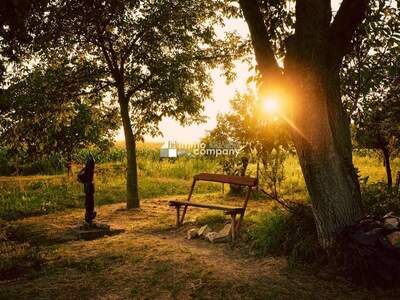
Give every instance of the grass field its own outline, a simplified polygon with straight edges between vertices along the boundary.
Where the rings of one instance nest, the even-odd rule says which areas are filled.
[[[153,160],[148,155],[138,160],[141,210],[124,210],[125,192],[125,164],[121,162],[98,164],[95,176],[97,221],[109,224],[119,234],[90,241],[81,240],[72,233],[82,223],[84,194],[82,187],[76,180],[75,176],[68,178],[65,174],[10,177],[0,177],[0,299],[295,299],[398,299],[399,291],[367,291],[354,286],[340,278],[330,276],[322,267],[315,270],[308,266],[292,268],[290,261],[280,253],[263,252],[266,246],[270,249],[280,244],[282,236],[277,235],[282,225],[275,202],[262,199],[250,200],[240,240],[234,249],[227,245],[214,245],[202,240],[190,241],[185,239],[187,229],[207,224],[217,231],[229,219],[220,212],[210,212],[199,209],[190,209],[184,226],[179,229],[174,229],[175,213],[168,205],[168,199],[184,199],[189,189],[193,175],[200,172],[219,172],[217,162],[206,159],[181,159],[174,162]],[[308,201],[307,193],[296,157],[291,156],[285,163],[285,177],[280,188],[283,197],[295,201]],[[355,163],[361,177],[369,176],[368,183],[385,182],[385,169],[377,156],[355,156]],[[242,200],[221,194],[221,185],[202,183],[197,187],[196,198],[202,202],[239,205]],[[393,173],[400,169],[400,162],[397,158],[393,163]],[[248,175],[255,176],[255,165],[249,165]],[[75,175],[81,166],[74,166]]]
[[[48,176],[42,175],[36,176],[0,177],[0,219],[10,220],[33,215],[45,214],[65,209],[77,207],[83,207],[84,197],[82,185],[77,182],[76,176],[68,177],[64,174]],[[214,160],[201,158],[182,158],[174,162],[143,157],[138,159],[139,188],[140,198],[145,199],[170,195],[182,195],[187,193],[190,187],[191,177],[200,172],[220,172],[218,165]],[[125,170],[126,166],[124,162],[98,164],[96,168],[95,181],[96,191],[95,195],[96,205],[100,205],[123,202],[125,198]],[[307,193],[299,164],[295,156],[290,156],[285,163],[285,177],[280,187],[281,195],[290,201],[303,201],[307,199]],[[374,156],[355,156],[354,161],[361,177],[369,177],[368,183],[372,183],[385,180],[385,170],[379,158]],[[197,188],[197,193],[221,192],[221,184],[201,183]],[[393,172],[400,170],[400,160],[396,158],[393,162]],[[248,176],[256,176],[255,165],[251,164],[248,169]],[[81,166],[76,165],[74,169],[75,175]],[[160,145],[156,144],[149,147],[157,147]],[[229,187],[224,187],[226,192]]]

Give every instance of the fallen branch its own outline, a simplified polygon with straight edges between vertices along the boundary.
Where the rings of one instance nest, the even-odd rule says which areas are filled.
[[[271,198],[271,199],[276,201],[285,208],[290,211],[295,212],[296,210],[295,206],[299,205],[298,204],[285,200],[281,198],[281,200],[277,195],[273,195],[269,193],[268,193],[262,188],[260,188],[261,192],[263,192],[267,197]]]

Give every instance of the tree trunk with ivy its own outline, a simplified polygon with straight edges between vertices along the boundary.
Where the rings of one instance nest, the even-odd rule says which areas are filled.
[[[292,130],[293,141],[295,146],[312,204],[315,221],[321,245],[327,248],[331,246],[336,236],[345,226],[353,224],[362,216],[360,189],[357,176],[352,161],[352,148],[350,134],[350,123],[341,101],[339,72],[342,60],[347,51],[356,27],[362,22],[367,6],[367,0],[344,0],[332,23],[332,15],[330,1],[311,1],[300,0],[296,1],[296,15],[295,34],[288,39],[286,47],[285,70],[280,69],[275,58],[261,11],[256,0],[240,0],[240,5],[249,28],[259,70],[262,76],[262,90],[275,89],[282,89],[287,93],[290,89],[290,95],[287,100],[291,109],[288,119]]]

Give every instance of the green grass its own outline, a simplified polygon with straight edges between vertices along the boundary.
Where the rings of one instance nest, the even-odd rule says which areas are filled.
[[[68,178],[64,175],[42,175],[38,176],[0,177],[0,219],[15,219],[27,216],[45,214],[69,208],[83,207],[84,201],[83,186],[76,181],[76,177]],[[183,158],[173,162],[164,160],[160,161],[142,156],[138,159],[139,191],[141,199],[174,195],[182,195],[188,193],[193,175],[202,172],[218,172],[218,166],[215,160],[200,158]],[[124,202],[126,197],[126,179],[125,175],[126,163],[121,162],[98,164],[96,168],[95,183],[96,190],[95,197],[96,205]],[[285,177],[280,188],[281,195],[290,201],[304,201],[308,199],[306,188],[297,157],[291,156],[285,161]],[[369,176],[368,183],[382,182],[386,180],[385,170],[381,161],[377,155],[361,156],[354,155],[354,162],[359,171],[361,177]],[[201,183],[196,188],[196,193],[204,193],[217,192],[221,190],[221,184]],[[400,169],[400,159],[396,158],[392,163],[393,175]],[[248,171],[248,176],[256,176],[256,164],[250,164]],[[80,166],[75,166],[76,174]],[[261,186],[265,187],[261,179]],[[228,191],[228,184],[224,190]]]
[[[0,219],[11,220],[33,215],[38,215],[45,214],[70,208],[80,208],[84,207],[84,197],[83,186],[77,182],[75,177],[58,176],[51,176],[9,177],[0,179]],[[124,202],[126,198],[126,181],[124,172],[119,164],[99,165],[95,177],[95,201],[96,205],[102,205],[120,202]],[[139,173],[139,195],[141,199],[160,197],[170,195],[180,195],[187,194],[190,188],[191,181],[171,176],[162,178],[158,177],[144,176]],[[220,190],[220,185],[209,183],[201,183],[196,188],[196,193],[206,193],[215,192]]]
[[[260,249],[262,253],[266,253],[279,254],[286,237],[286,233],[288,230],[286,221],[286,217],[282,211],[278,210],[263,214],[257,215],[254,219],[255,224],[249,229],[249,234],[251,239],[255,241],[255,246]]]

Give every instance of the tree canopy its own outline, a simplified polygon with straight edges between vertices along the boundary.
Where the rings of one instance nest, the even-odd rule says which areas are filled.
[[[392,184],[392,178],[390,164],[391,153],[397,148],[400,130],[398,123],[400,117],[399,110],[400,100],[399,96],[400,70],[400,55],[399,51],[400,39],[400,12],[396,7],[393,1],[376,0],[371,2],[367,17],[358,29],[352,43],[352,50],[345,58],[341,72],[343,99],[349,115],[354,123],[354,135],[360,146],[382,151],[386,167],[389,188]]]
[[[216,24],[223,26],[225,16],[238,15],[238,6],[225,0],[211,1],[151,1],[93,0],[89,1],[63,0],[48,2],[36,10],[40,21],[37,25],[24,27],[32,41],[28,50],[32,61],[48,62],[63,61],[75,71],[74,75],[69,79],[73,82],[90,79],[90,83],[85,84],[84,91],[87,95],[107,92],[118,103],[123,127],[128,155],[127,185],[128,195],[128,207],[137,207],[139,203],[137,188],[136,151],[135,142],[145,134],[159,135],[158,124],[165,117],[173,117],[182,124],[203,121],[202,111],[204,100],[211,98],[212,82],[208,71],[219,64],[223,65],[228,79],[232,77],[232,61],[240,56],[247,48],[247,44],[231,32],[223,36],[217,36]],[[29,25],[35,24],[29,17]]]
[[[57,153],[67,159],[71,159],[72,154],[78,150],[89,145],[95,145],[101,148],[109,147],[120,124],[117,109],[110,99],[107,106],[106,93],[86,94],[85,87],[91,84],[89,77],[86,81],[77,79],[76,70],[63,63],[44,67],[39,65],[22,77],[18,76],[10,81],[10,85],[1,96],[2,108],[0,112],[2,117],[0,123],[1,146],[17,153],[22,152],[26,153],[30,161]]]

